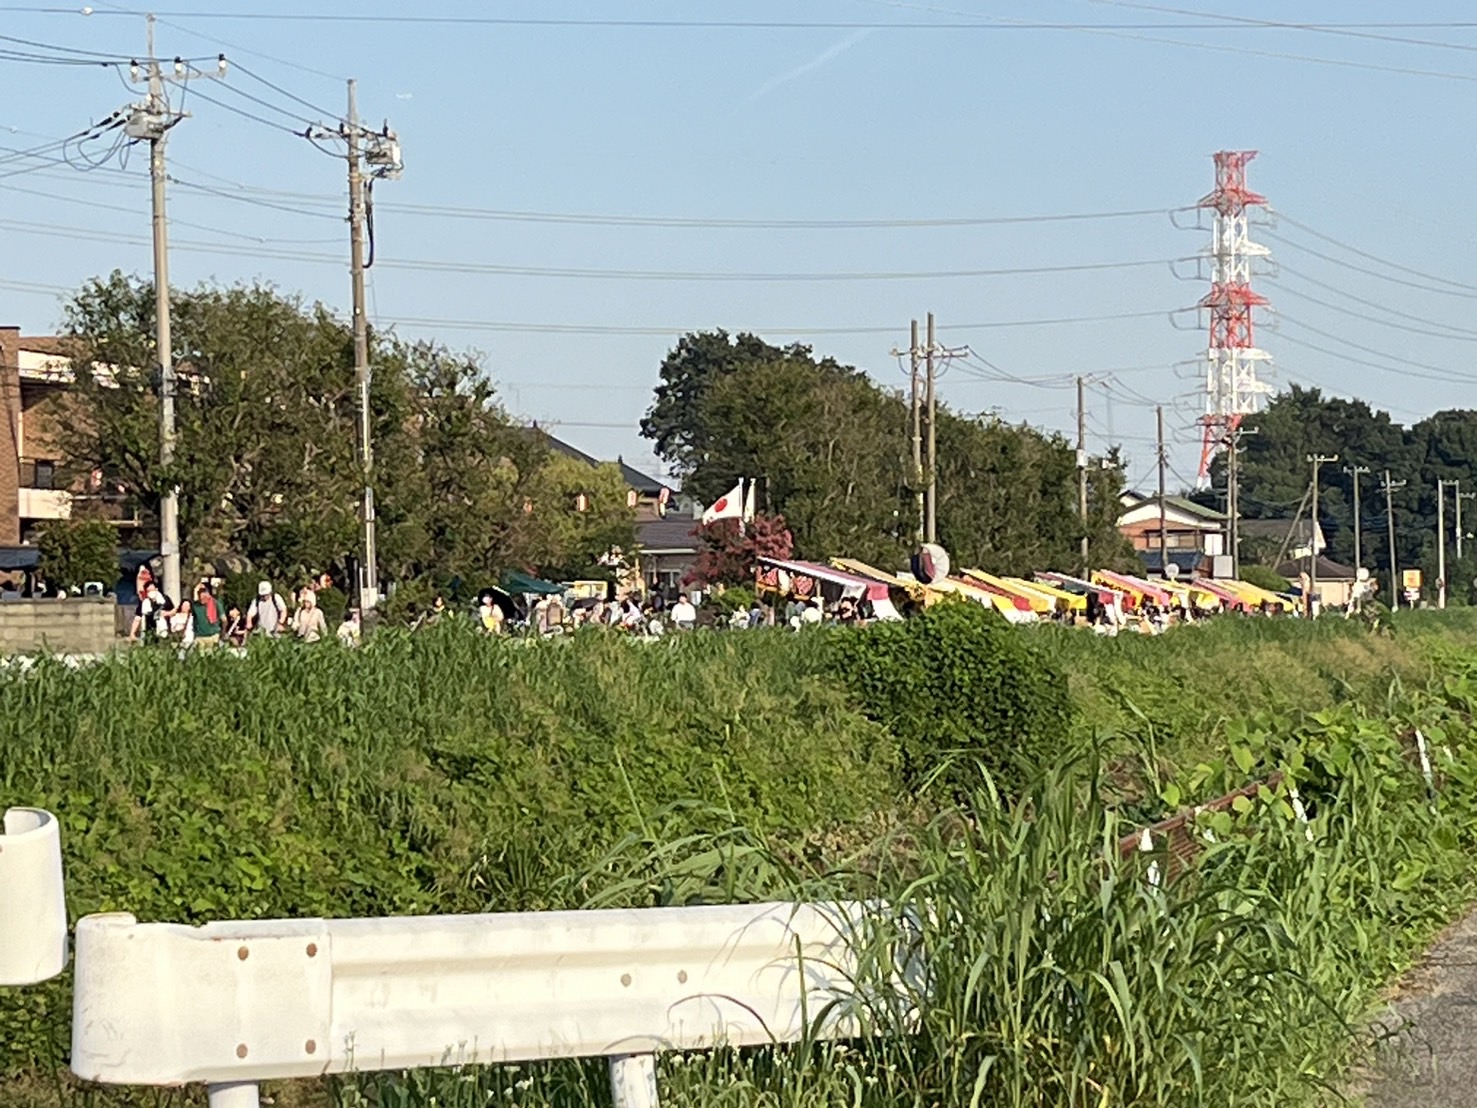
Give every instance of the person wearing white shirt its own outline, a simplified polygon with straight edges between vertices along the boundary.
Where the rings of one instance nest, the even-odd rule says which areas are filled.
[[[680,630],[691,630],[695,628],[697,615],[695,607],[686,596],[681,596],[671,609],[671,618],[675,626]]]

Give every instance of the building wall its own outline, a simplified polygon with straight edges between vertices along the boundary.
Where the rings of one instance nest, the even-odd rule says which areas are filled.
[[[111,598],[72,598],[68,599],[18,600],[0,602],[0,655],[45,652],[69,654],[92,654],[105,652],[117,644],[116,605]]]
[[[18,507],[18,494],[20,478],[20,440],[21,394],[19,370],[21,341],[19,327],[0,327],[0,545],[14,545],[20,541],[20,525]]]

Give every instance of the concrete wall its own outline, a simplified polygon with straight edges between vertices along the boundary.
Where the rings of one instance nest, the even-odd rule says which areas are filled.
[[[106,652],[117,644],[115,603],[111,597],[32,600],[0,601],[0,656],[44,651],[66,654],[89,654]]]

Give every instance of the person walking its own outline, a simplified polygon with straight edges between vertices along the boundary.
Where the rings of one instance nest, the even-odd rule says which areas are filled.
[[[239,648],[245,645],[247,634],[247,628],[246,619],[239,606],[233,604],[228,609],[223,628],[223,635],[226,642],[232,647]]]
[[[299,606],[292,616],[291,626],[296,635],[306,643],[318,643],[327,632],[326,620],[322,611],[317,605],[316,593],[311,589],[304,589],[299,599]]]
[[[174,606],[172,602],[151,578],[145,585],[136,608],[127,641],[133,644],[142,635],[146,637],[151,634],[161,640],[169,638],[169,618]]]
[[[681,631],[690,631],[696,627],[697,612],[695,607],[686,595],[681,595],[672,607],[670,615],[675,628]]]
[[[193,632],[193,641],[196,648],[207,652],[215,649],[221,641],[222,625],[220,609],[209,582],[203,580],[196,586],[194,598],[190,605],[190,615]]]
[[[251,632],[259,632],[269,637],[277,637],[287,627],[287,612],[285,603],[280,595],[275,592],[270,582],[264,580],[259,583],[256,598],[249,607],[247,613],[247,629]]]

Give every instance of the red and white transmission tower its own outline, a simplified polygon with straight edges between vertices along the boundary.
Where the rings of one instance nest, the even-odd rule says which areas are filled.
[[[1251,288],[1253,259],[1268,257],[1271,251],[1249,239],[1248,207],[1267,205],[1265,197],[1247,189],[1246,168],[1256,151],[1222,151],[1215,154],[1216,188],[1196,205],[1214,211],[1210,256],[1213,262],[1211,290],[1198,304],[1209,311],[1209,335],[1206,376],[1206,409],[1202,420],[1204,435],[1200,469],[1200,480],[1207,480],[1212,456],[1235,432],[1244,416],[1256,411],[1261,397],[1272,390],[1258,379],[1257,363],[1271,360],[1268,354],[1254,345],[1253,310],[1270,302]]]

